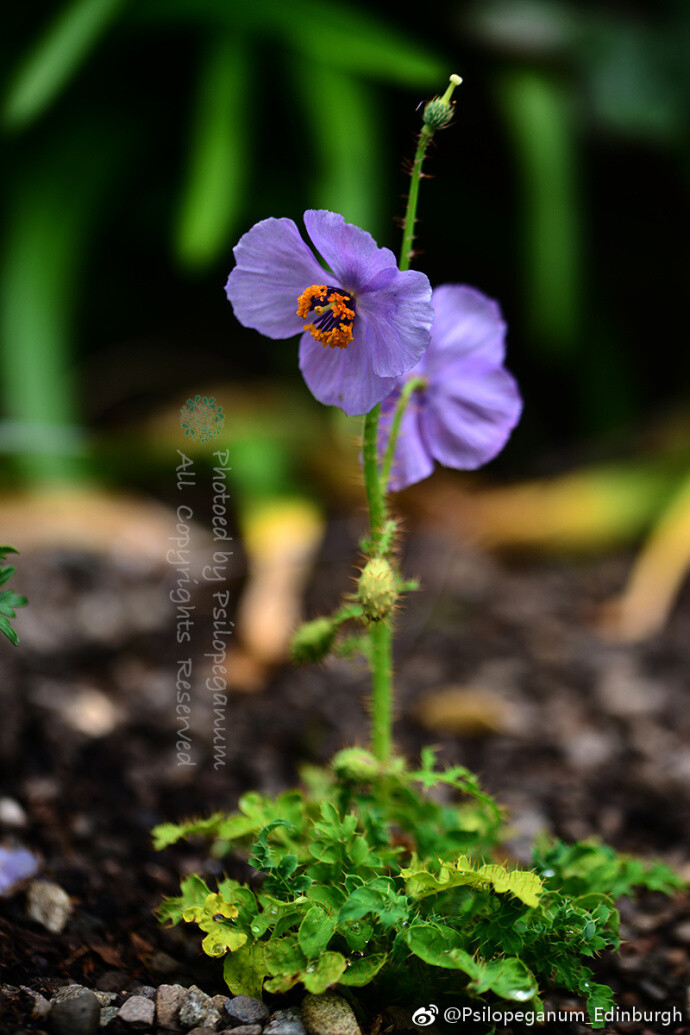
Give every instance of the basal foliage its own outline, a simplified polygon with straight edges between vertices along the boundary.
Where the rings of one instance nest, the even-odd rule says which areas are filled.
[[[10,621],[16,617],[16,608],[25,606],[27,602],[25,597],[16,593],[6,585],[15,573],[16,569],[12,566],[5,566],[4,562],[7,554],[17,552],[12,546],[0,546],[0,586],[5,588],[0,589],[0,632],[15,645],[19,642],[17,635]]]
[[[195,923],[204,934],[202,949],[212,957],[225,957],[224,978],[233,994],[283,993],[299,985],[317,994],[335,986],[369,987],[386,1002],[403,999],[412,1004],[443,993],[531,1004],[538,1011],[542,989],[563,987],[586,999],[588,1009],[613,1007],[611,989],[594,981],[586,959],[619,945],[617,899],[639,886],[669,892],[682,884],[665,865],[646,865],[598,844],[542,843],[535,848],[532,869],[521,869],[499,860],[502,813],[492,798],[482,792],[475,777],[461,766],[438,771],[432,749],[424,750],[420,769],[410,771],[399,758],[385,771],[365,752],[352,748],[337,755],[331,770],[314,769],[305,774],[306,791],[290,790],[273,799],[249,792],[239,802],[239,811],[181,824],[163,823],[153,832],[159,850],[184,838],[209,838],[215,858],[240,857],[248,862],[247,883],[225,878],[214,891],[196,874],[182,881],[181,894],[162,903],[161,920]]]

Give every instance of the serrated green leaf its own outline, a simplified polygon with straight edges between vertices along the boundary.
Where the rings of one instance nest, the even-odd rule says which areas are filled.
[[[202,948],[208,955],[216,957],[224,955],[228,952],[234,952],[246,944],[248,939],[247,934],[237,929],[221,924],[215,924],[202,941]],[[212,925],[202,923],[199,925],[203,931],[207,927]]]
[[[370,942],[374,932],[374,928],[370,923],[364,922],[351,922],[344,924],[340,923],[338,929],[340,934],[344,935],[349,949],[353,952],[362,952]]]
[[[193,874],[181,881],[181,892],[180,896],[166,898],[160,908],[158,916],[162,921],[167,920],[175,925],[185,918],[184,914],[188,911],[196,911],[190,914],[190,919],[194,920],[197,914],[201,917],[205,916],[204,904],[209,894],[209,890],[203,879]]]
[[[242,947],[226,956],[223,970],[224,978],[232,995],[242,994],[257,997],[261,996],[265,977],[269,973],[264,958],[264,947],[260,944],[249,944]]]
[[[210,892],[205,882],[197,874],[192,874],[182,880],[181,885],[181,897],[187,903],[188,907],[197,906],[203,906]]]
[[[386,953],[381,953],[376,955],[347,960],[347,968],[339,980],[340,984],[358,987],[362,987],[370,983],[384,966],[390,957]]]
[[[520,960],[514,957],[507,957],[499,960],[477,963],[477,974],[474,978],[471,986],[477,993],[481,994],[489,990],[504,999],[518,1002],[529,1002],[538,992],[538,985],[534,976],[527,966]],[[463,965],[461,969],[466,970]]]
[[[183,882],[183,897],[188,904],[183,913],[183,919],[187,922],[200,922],[217,913],[225,917],[236,917],[238,912],[237,908],[224,901],[220,895],[207,892],[205,896],[201,898],[202,889],[206,887],[205,883],[194,874]]]
[[[299,927],[298,936],[299,945],[307,958],[312,959],[322,953],[327,947],[336,927],[335,919],[318,906],[313,906],[306,914]]]
[[[324,993],[329,987],[338,983],[345,971],[347,966],[345,957],[340,952],[324,952],[317,964],[309,963],[301,976],[306,990],[316,995]]]
[[[329,912],[338,912],[341,908],[347,897],[345,892],[338,887],[321,885],[314,883],[306,892],[307,898],[316,905],[320,905]]]
[[[490,881],[497,893],[510,893],[531,908],[537,908],[543,888],[541,879],[533,871],[519,870],[511,870],[496,864],[485,864],[476,871],[477,875]]]
[[[427,964],[448,969],[460,969],[473,979],[478,976],[479,970],[475,962],[463,947],[463,940],[460,934],[454,929],[439,923],[422,922],[410,926],[404,934],[404,939],[411,952]]]
[[[195,836],[208,837],[213,837],[216,833],[223,816],[223,813],[216,813],[204,819],[198,818],[185,821],[177,824],[171,823],[160,824],[153,829],[152,833],[156,850],[160,850],[180,840]]]
[[[0,633],[1,631],[14,646],[18,645],[19,640],[16,632],[5,617],[0,617]]]
[[[382,893],[369,887],[358,887],[350,895],[340,910],[339,921],[358,920],[370,912],[375,912],[381,909],[385,901]]]
[[[264,987],[267,992],[274,994],[284,994],[294,987],[301,979],[301,972],[288,975],[278,975],[265,981]]]
[[[271,936],[273,938],[277,938],[282,936],[293,930],[297,927],[308,910],[308,903],[305,901],[294,905],[293,908],[283,914],[276,923]]]
[[[152,832],[154,849],[159,851],[171,845],[176,843],[185,836],[183,826],[175,823],[168,822],[157,825]]]
[[[588,981],[584,990],[586,995],[587,1008],[590,1020],[590,1025],[595,1029],[604,1027],[606,1022],[602,1021],[596,1021],[597,1016],[601,1017],[611,1011],[615,1011],[616,1004],[614,998],[612,990],[606,985]]]
[[[0,593],[0,613],[6,614],[9,617],[15,617],[15,608],[26,606],[28,602],[26,597],[16,593],[12,589],[8,589]]]
[[[296,933],[292,936],[279,939],[268,943],[265,947],[265,960],[271,974],[288,973],[294,973],[305,967],[308,962],[298,943]]]
[[[256,915],[258,908],[256,897],[250,889],[234,880],[226,878],[218,884],[218,894],[227,902],[238,908],[238,917],[243,923],[247,923]]]

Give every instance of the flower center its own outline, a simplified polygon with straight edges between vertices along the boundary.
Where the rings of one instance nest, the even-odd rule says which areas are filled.
[[[314,339],[331,348],[346,348],[353,338],[353,323],[356,315],[354,297],[342,289],[324,285],[311,285],[298,297],[297,315],[304,319],[313,318],[311,322],[305,324],[304,329],[310,331]]]

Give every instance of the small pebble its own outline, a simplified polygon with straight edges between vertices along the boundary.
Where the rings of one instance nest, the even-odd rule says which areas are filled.
[[[263,1030],[261,1024],[253,1024],[249,1025],[242,1025],[232,1028],[224,1029],[217,1035],[262,1035]]]
[[[99,990],[93,990],[96,997],[101,1007],[111,1006],[118,997],[118,993]]]
[[[105,1028],[119,1015],[119,1007],[108,1006],[101,1008],[99,1026],[101,1028]]]
[[[362,1035],[351,1007],[343,997],[333,992],[326,992],[319,995],[307,994],[302,1002],[301,1009],[302,1019],[309,1035]]]
[[[21,990],[30,996],[33,1001],[33,1006],[31,1015],[31,1019],[38,1020],[47,1017],[51,1009],[51,1003],[41,994],[27,987],[22,985]]]
[[[153,1024],[155,1015],[155,1006],[153,1001],[141,995],[135,995],[127,999],[124,1004],[120,1007],[118,1015],[120,1020],[133,1026],[147,1027]]]
[[[196,1027],[188,1032],[188,1035],[216,1035],[215,1029],[207,1027]]]
[[[215,1030],[221,1021],[221,1016],[219,1012],[214,1006],[209,996],[193,984],[187,991],[179,1011],[178,1017],[180,1025],[184,1028],[188,1029],[198,1026],[207,1026]]]
[[[53,1006],[61,1002],[78,997],[86,990],[84,986],[77,983],[64,985],[58,989],[51,998],[51,1003]],[[96,995],[95,991],[93,994]]]
[[[156,999],[157,1023],[159,1027],[171,1029],[178,1029],[178,1014],[186,993],[186,989],[178,984],[173,985],[163,984],[158,987]]]
[[[219,993],[218,995],[213,996],[211,1000],[215,1008],[221,1013],[221,1017],[224,1017],[224,1012],[226,1004],[230,1001],[228,997]]]
[[[49,1015],[49,1023],[51,1032],[55,1035],[94,1035],[98,1031],[100,1019],[100,1007],[94,994],[88,989],[80,988],[79,992],[54,1004]]]
[[[307,1035],[303,1022],[302,1022],[299,1009],[294,1007],[283,1010],[276,1011],[272,1016],[268,1024],[264,1029],[264,1035]]]
[[[138,982],[132,982],[126,987],[126,992],[140,996],[144,996],[145,998],[152,999],[156,997],[157,990],[155,987],[141,984]]]
[[[53,882],[34,880],[29,887],[27,894],[27,915],[52,933],[57,934],[62,932],[72,911],[72,903],[66,892],[58,885]]]
[[[27,817],[26,813],[20,804],[12,798],[6,797],[0,797],[0,823],[9,828],[18,829],[24,828],[27,824]]]
[[[268,1020],[270,1012],[262,1001],[247,995],[238,995],[225,1003],[225,1012],[235,1025],[244,1024],[258,1024],[262,1025]]]

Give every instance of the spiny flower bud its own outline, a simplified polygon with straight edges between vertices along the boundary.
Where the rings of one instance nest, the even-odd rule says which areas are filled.
[[[390,614],[396,602],[397,596],[396,578],[392,567],[385,558],[375,557],[366,564],[361,574],[358,584],[358,598],[364,610],[365,616],[372,620],[378,621]]]
[[[328,655],[332,647],[336,631],[336,626],[330,618],[321,617],[303,624],[298,629],[291,640],[290,652],[294,661],[301,664],[320,661]]]
[[[341,750],[332,759],[331,766],[338,779],[346,782],[363,783],[369,782],[380,774],[380,767],[377,761],[371,753],[361,748],[354,747]]]
[[[425,126],[432,132],[444,128],[450,124],[454,111],[454,102],[451,102],[451,97],[454,90],[462,81],[460,76],[453,74],[450,78],[450,84],[443,96],[434,98],[425,105],[423,120]]]

